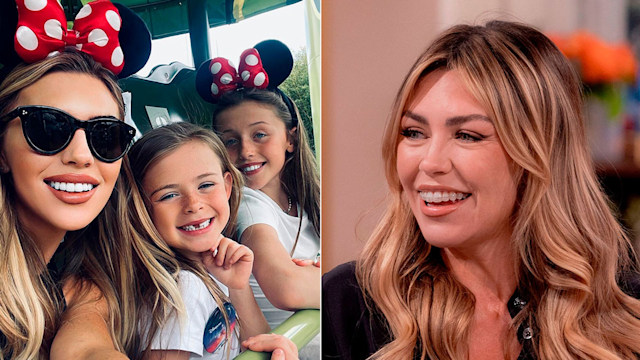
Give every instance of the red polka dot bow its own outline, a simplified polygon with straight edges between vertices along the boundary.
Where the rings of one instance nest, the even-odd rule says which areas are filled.
[[[117,9],[109,0],[97,0],[89,3],[82,7],[75,19],[73,29],[67,29],[67,21],[62,7],[57,0],[16,0],[18,11],[18,22],[14,42],[15,49],[18,54],[25,62],[30,63],[40,60],[57,51],[61,51],[68,46],[74,47],[88,54],[110,71],[117,75],[122,71],[124,64],[124,57],[118,37],[122,21]]]
[[[240,64],[237,72],[230,60],[220,57],[210,60],[209,65],[209,70],[213,77],[210,90],[213,98],[216,99],[220,98],[224,93],[235,90],[242,87],[247,88],[252,88],[265,89],[269,83],[268,75],[263,67],[258,51],[253,48],[244,51],[241,55],[240,60]]]

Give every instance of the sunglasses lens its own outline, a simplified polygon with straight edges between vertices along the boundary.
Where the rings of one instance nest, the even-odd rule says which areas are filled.
[[[44,153],[49,153],[56,152],[62,149],[69,139],[72,130],[72,124],[64,115],[53,111],[42,110],[31,112],[27,115],[23,128],[26,136],[33,146]]]
[[[92,147],[95,153],[105,161],[114,161],[120,158],[128,148],[134,134],[130,133],[130,129],[127,125],[120,121],[105,120],[94,123],[90,133]]]

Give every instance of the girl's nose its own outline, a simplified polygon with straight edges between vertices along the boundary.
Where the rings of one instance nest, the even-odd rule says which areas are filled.
[[[85,131],[79,128],[74,134],[72,139],[68,146],[61,151],[62,160],[64,164],[73,165],[77,167],[90,167],[95,161],[88,144]]]
[[[195,213],[196,213],[202,209],[203,207],[202,203],[199,196],[195,194],[189,194],[184,197],[185,201],[184,208],[184,213],[188,214]]]
[[[255,154],[255,146],[249,141],[242,141],[241,146],[240,155],[242,159],[246,160],[252,158]]]
[[[419,164],[419,170],[430,175],[445,174],[452,170],[452,155],[446,141],[439,141],[439,139],[432,139],[431,141],[427,142]]]

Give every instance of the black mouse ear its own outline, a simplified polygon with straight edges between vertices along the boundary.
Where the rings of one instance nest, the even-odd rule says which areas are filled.
[[[113,2],[117,9],[122,20],[122,23],[119,35],[120,46],[123,52],[124,58],[124,66],[118,77],[123,78],[130,76],[140,70],[146,63],[150,55],[151,49],[151,35],[145,23],[140,17],[127,7],[119,3]]]
[[[213,59],[209,59],[201,64],[198,69],[196,73],[196,89],[199,95],[206,101],[212,103],[216,103],[216,100],[213,96],[211,90],[211,85],[213,82],[213,75],[210,70],[211,63]]]
[[[0,0],[0,83],[6,76],[21,60],[14,48],[14,40],[18,19],[17,7],[15,1],[11,0]]]
[[[293,68],[293,57],[289,48],[283,43],[277,40],[265,40],[255,45],[254,47],[258,52],[264,68],[269,77],[269,84],[268,89],[274,89],[287,79]]]

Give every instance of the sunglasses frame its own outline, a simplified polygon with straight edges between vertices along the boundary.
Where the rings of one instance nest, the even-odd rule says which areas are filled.
[[[26,141],[33,150],[42,155],[53,155],[59,153],[69,145],[78,129],[84,130],[88,146],[93,156],[100,161],[107,163],[112,163],[122,158],[128,151],[132,145],[136,132],[135,128],[114,117],[103,116],[88,120],[83,121],[78,119],[58,108],[40,105],[30,105],[26,106],[20,106],[5,115],[0,117],[0,123],[4,123],[17,118],[21,119],[21,124],[23,128],[23,134]],[[63,115],[71,124],[73,128],[64,144],[59,149],[53,150],[43,150],[34,144],[24,129],[28,120],[27,116],[31,113],[40,111],[45,110]],[[92,128],[97,124],[102,124],[106,122],[109,123],[118,123],[120,127],[124,126],[125,131],[132,137],[123,150],[121,155],[114,159],[109,159],[105,158],[96,152],[91,138]]]

